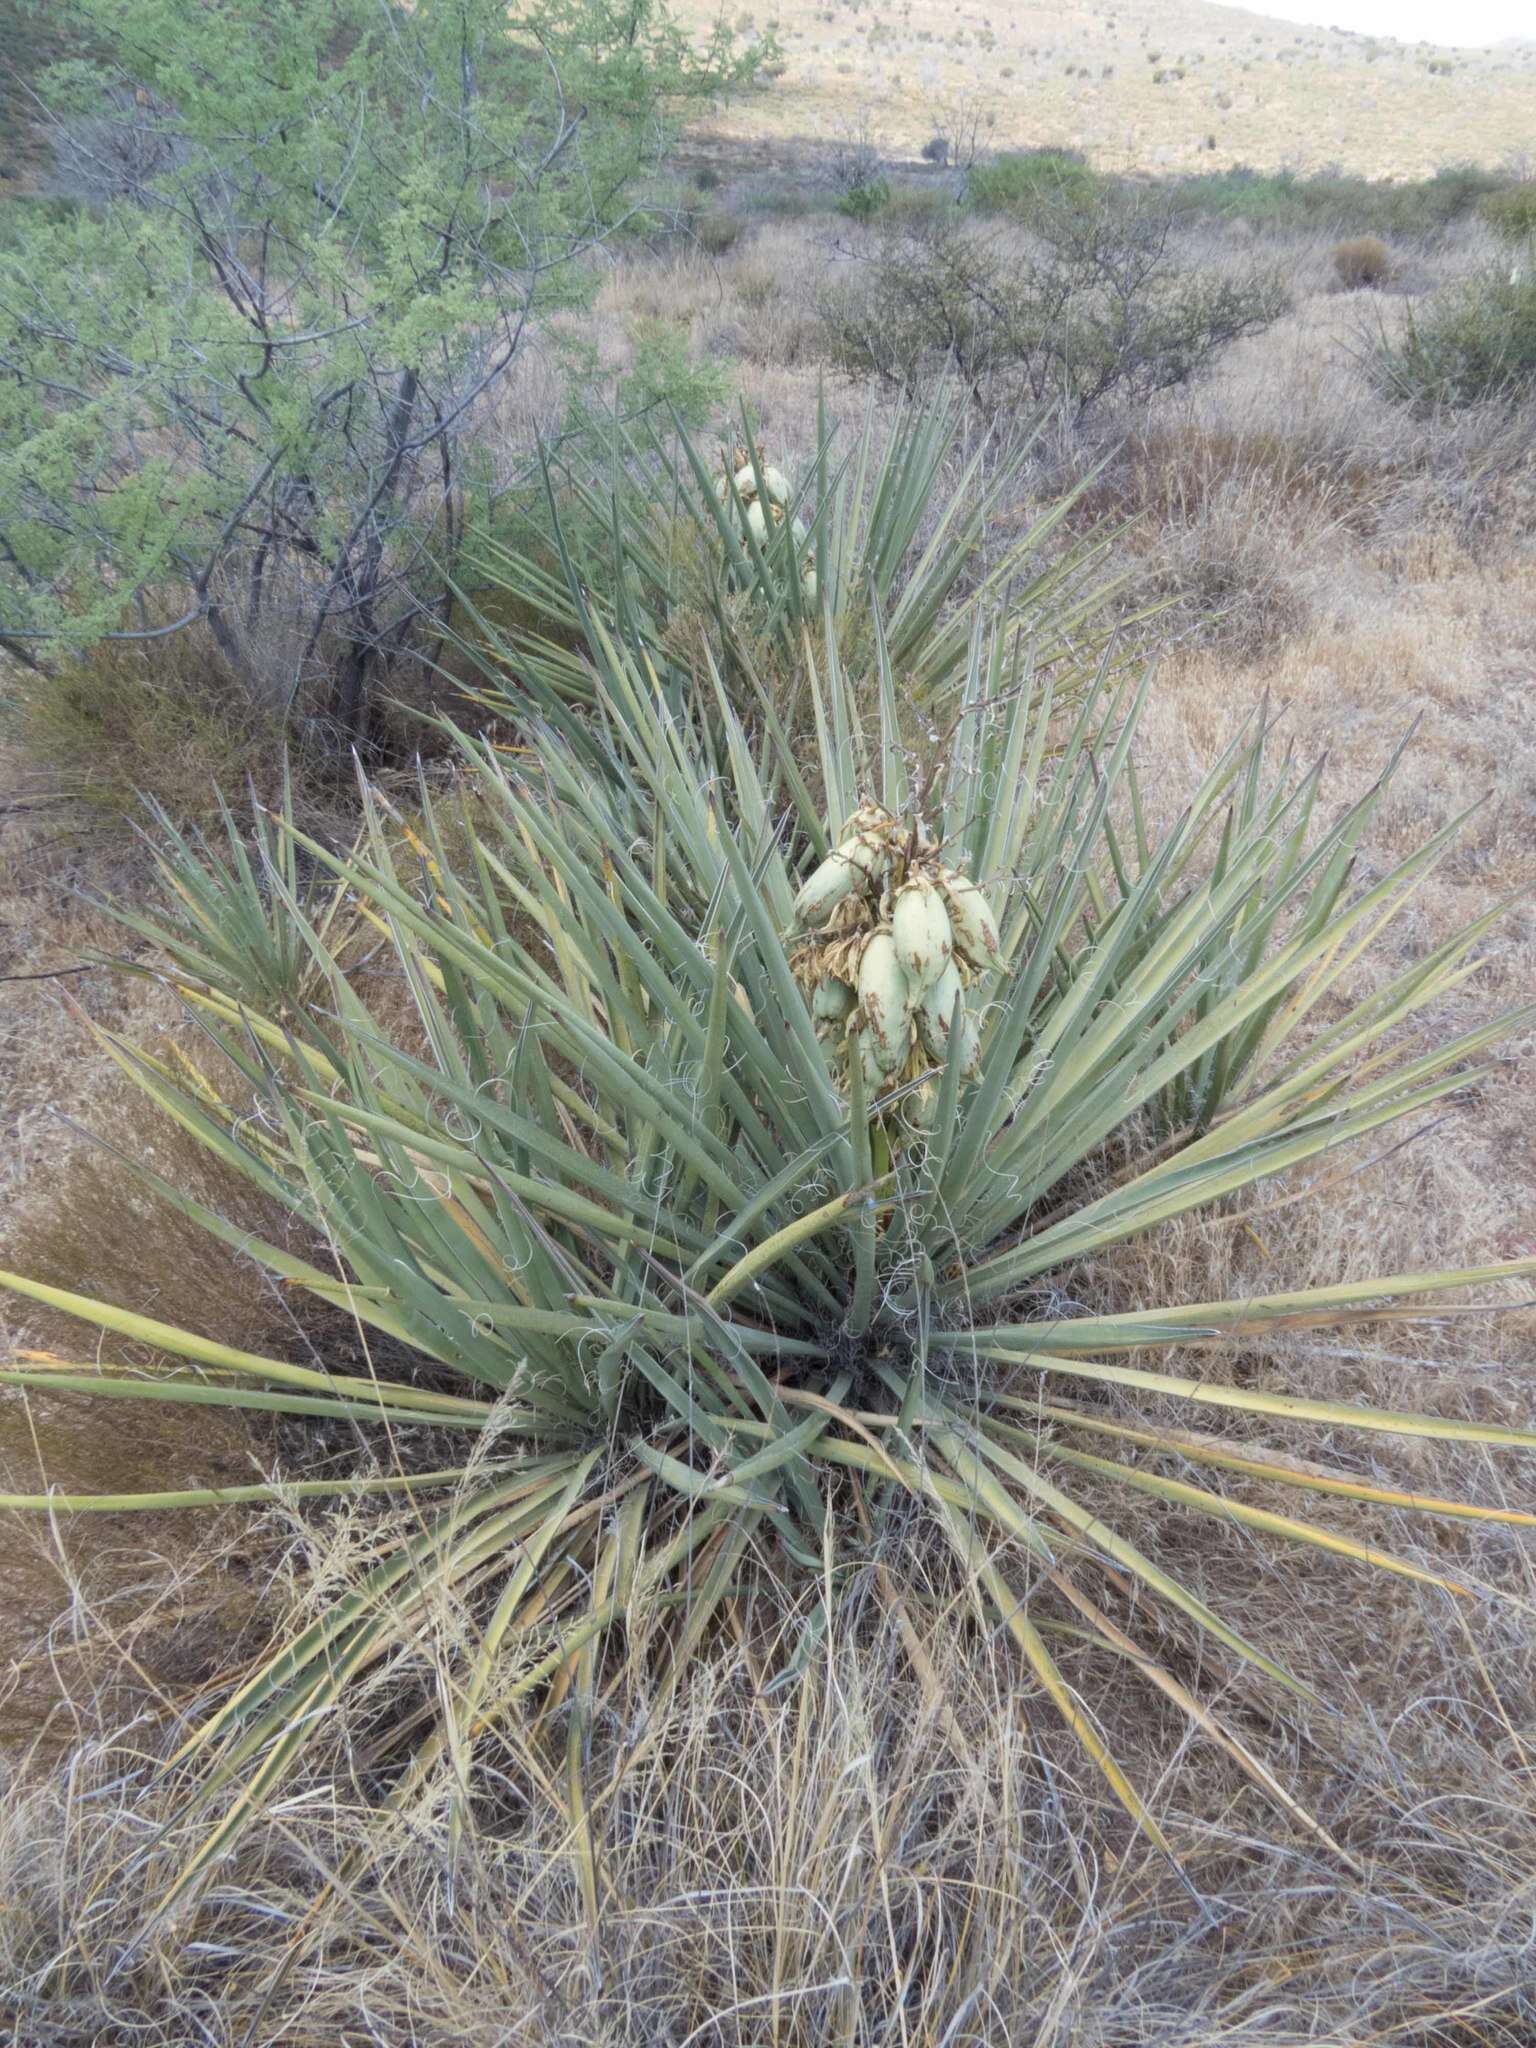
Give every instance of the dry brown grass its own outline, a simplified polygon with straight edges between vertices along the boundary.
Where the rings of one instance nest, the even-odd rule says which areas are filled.
[[[228,1867],[196,1922],[142,1933],[142,1907],[179,1847],[148,1832],[168,1811],[150,1775],[155,1725],[76,1753],[69,1776],[18,1784],[0,1809],[0,1976],[9,1988],[12,2042],[55,2048],[180,2048],[180,2043],[391,2044],[391,2048],[652,2048],[658,2043],[798,2048],[901,2040],[915,2048],[1022,2041],[1060,2048],[1303,2048],[1303,2043],[1420,2040],[1442,2048],[1524,2048],[1536,2019],[1529,1842],[1536,1817],[1516,1714],[1533,1678],[1529,1639],[1480,1626],[1476,1661],[1452,1619],[1409,1596],[1355,1605],[1320,1580],[1271,1572],[1255,1553],[1228,1558],[1258,1620],[1312,1640],[1325,1635],[1340,1714],[1272,1731],[1292,1748],[1291,1774],[1371,1874],[1342,1886],[1328,1861],[1285,1841],[1219,1755],[1193,1748],[1168,1770],[1157,1802],[1184,1855],[1183,1880],[1084,1806],[1078,1765],[1020,1695],[1010,1659],[967,1627],[957,1591],[898,1530],[884,1552],[912,1587],[949,1712],[936,1714],[892,1633],[876,1627],[859,1588],[797,1687],[773,1689],[804,1615],[716,1644],[635,1769],[626,1762],[652,1703],[621,1695],[606,1702],[586,1751],[590,1786],[607,1801],[598,1834],[600,1909],[591,1922],[558,1803],[524,1796],[527,1737],[502,1744],[503,1793],[487,1800],[448,1875],[442,1781],[402,1815],[380,1816],[363,1708],[310,1781]],[[385,1717],[434,1677],[426,1646],[377,1679],[370,1711]],[[1135,1744],[1154,1736],[1143,1701],[1104,1689],[1112,1735]],[[315,1912],[312,1893],[340,1871],[342,1884]],[[346,1569],[333,1538],[323,1577]],[[1386,1666],[1406,1712],[1388,1709]]]
[[[1390,249],[1380,237],[1368,235],[1348,239],[1338,244],[1333,253],[1333,266],[1341,287],[1350,290],[1376,288],[1386,283],[1392,274],[1393,261]]]
[[[390,1775],[376,1745],[408,1703],[450,1683],[455,1612],[384,1669],[192,1918],[143,1936],[143,1911],[177,1844],[150,1845],[170,1795],[151,1772],[218,1644],[194,1633],[196,1615],[240,1583],[202,1529],[164,1529],[116,1579],[94,1560],[144,1537],[66,1531],[78,1571],[63,1642],[101,1618],[132,1650],[137,1726],[112,1740],[94,1733],[124,1706],[106,1659],[60,1664],[81,1731],[68,1763],[18,1760],[0,1808],[0,2004],[14,2048],[179,2048],[183,2042],[672,2048],[1029,2042],[1047,2048],[1299,2048],[1314,2042],[1525,2048],[1536,2038],[1536,1560],[1525,1537],[1341,1506],[1337,1526],[1492,1590],[1461,1609],[1409,1585],[1148,1504],[1133,1532],[1261,1641],[1282,1644],[1335,1709],[1310,1715],[1208,1672],[1230,1716],[1283,1760],[1282,1776],[1364,1868],[1341,1873],[1210,1750],[1175,1730],[1124,1673],[1079,1671],[1181,1850],[1182,1880],[1124,1834],[996,1641],[981,1638],[920,1524],[888,1530],[880,1556],[907,1585],[953,1718],[935,1712],[862,1576],[799,1686],[776,1687],[805,1619],[764,1603],[719,1640],[643,1760],[601,1809],[598,1924],[590,1924],[559,1805],[529,1793],[531,1730],[506,1738],[500,1783],[450,1870],[441,1780],[401,1816],[377,1812]],[[1471,983],[1433,1021],[1448,1031],[1531,995],[1536,966],[1536,468],[1529,422],[1505,413],[1417,423],[1370,393],[1323,245],[1293,252],[1302,295],[1288,322],[1230,353],[1216,378],[1131,423],[1120,450],[1049,447],[1034,478],[1042,496],[1110,452],[1091,510],[1137,515],[1124,554],[1146,595],[1184,589],[1147,724],[1148,799],[1166,816],[1265,695],[1305,756],[1326,750],[1331,802],[1358,792],[1415,719],[1420,728],[1366,854],[1380,865],[1478,798],[1486,799],[1394,938],[1415,953],[1502,896],[1522,893]],[[1084,1298],[1189,1299],[1536,1250],[1536,1043],[1529,1032],[1416,1143],[1262,1192],[1253,1209],[1169,1229],[1079,1279]],[[151,1274],[134,1233],[92,1227],[123,1190],[53,1137],[50,1105],[119,1113],[98,1067],[62,1032],[47,983],[6,987],[12,1232],[109,1293],[156,1289],[166,1311],[283,1335],[282,1309],[255,1279],[169,1234]],[[801,460],[813,440],[817,367],[791,349],[825,258],[813,230],[771,227],[714,260],[616,272],[599,307],[599,338],[653,304],[703,336],[739,328],[743,382],[777,454]],[[1289,1391],[1528,1421],[1536,1398],[1528,1308],[1471,1322],[1450,1314],[1394,1334],[1276,1340],[1239,1369]],[[379,1524],[363,1510],[229,1528],[272,1618],[335,1595],[373,1556]],[[1400,1442],[1360,1466],[1386,1479],[1529,1508],[1529,1466]],[[19,950],[50,966],[98,929],[84,913],[12,872],[5,915]],[[607,1699],[588,1746],[589,1783],[613,1787],[654,1702],[624,1693]],[[149,1036],[176,1024],[157,991],[85,976],[81,992]],[[358,1865],[314,1916],[308,1902],[356,1851]],[[1327,1456],[1359,1460],[1341,1431]],[[186,1659],[156,1660],[185,1631]]]
[[[742,139],[832,138],[856,126],[877,133],[889,149],[912,159],[936,132],[961,145],[976,135],[988,149],[1060,144],[1083,149],[1104,169],[1218,170],[1237,164],[1308,171],[1334,165],[1371,177],[1424,176],[1471,155],[1488,164],[1529,148],[1536,125],[1536,42],[1454,51],[1324,28],[1309,28],[1196,0],[1127,0],[1108,8],[1027,0],[997,9],[981,1],[958,8],[916,0],[898,7],[826,5],[823,0],[776,0],[770,12],[735,17],[759,32],[771,26],[785,52],[783,73],[729,107],[717,123],[720,134]],[[681,0],[678,17],[697,29],[715,24],[713,0]]]

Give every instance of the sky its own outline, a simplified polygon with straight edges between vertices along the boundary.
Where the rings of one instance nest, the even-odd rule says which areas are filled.
[[[1487,44],[1518,36],[1536,40],[1536,0],[1262,0],[1250,10],[1305,25],[1332,26],[1391,37],[1408,42],[1423,40],[1445,45],[1463,46]],[[1229,0],[1229,4],[1243,5],[1243,0]]]

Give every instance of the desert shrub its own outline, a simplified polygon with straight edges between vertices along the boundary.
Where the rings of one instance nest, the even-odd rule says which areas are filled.
[[[742,262],[734,268],[731,282],[734,295],[739,304],[749,312],[762,314],[782,297],[783,287],[782,278],[771,264]]]
[[[956,208],[955,194],[940,184],[894,184],[878,216],[883,224],[893,229],[924,231],[954,215]]]
[[[1508,182],[1506,177],[1471,163],[1445,165],[1427,180],[1373,188],[1381,192],[1390,215],[1394,214],[1408,232],[1429,233],[1475,215],[1484,202]]]
[[[837,211],[849,218],[867,223],[881,213],[889,204],[892,189],[885,177],[879,177],[856,185],[842,194],[837,203]]]
[[[591,251],[630,222],[636,189],[662,157],[665,109],[741,70],[723,37],[702,57],[645,3],[620,22],[599,5],[534,9],[516,34],[497,0],[397,11],[386,27],[348,0],[288,0],[264,63],[253,64],[223,7],[196,8],[169,33],[162,0],[78,0],[66,10],[90,32],[90,52],[46,73],[34,107],[76,183],[101,202],[64,219],[20,208],[0,257],[0,597],[11,639],[71,652],[118,631],[135,602],[211,634],[226,666],[265,686],[264,648],[287,627],[300,680],[326,696],[330,728],[355,743],[372,736],[380,681],[402,648],[428,645],[452,596],[444,562],[469,500],[492,485],[488,418],[534,327],[598,288]],[[453,93],[423,88],[451,74]]]
[[[744,231],[744,224],[738,215],[721,207],[700,214],[693,220],[692,231],[700,246],[713,257],[725,254],[739,242]]]
[[[951,363],[979,401],[985,400],[993,378],[1014,360],[1013,328],[997,295],[1003,288],[1003,270],[990,247],[952,225],[942,229],[891,232],[858,272],[832,276],[818,294],[818,311],[830,360],[853,375],[875,375],[904,390],[916,390],[923,376]]]
[[[0,1380],[149,1394],[123,1338],[185,1362],[154,1380],[156,1396],[347,1421],[420,1462],[303,1482],[312,1493],[410,1489],[413,1514],[377,1545],[361,1577],[207,1711],[178,1756],[194,1843],[155,1903],[184,1901],[291,1780],[354,1678],[398,1672],[425,1636],[440,1641],[444,1681],[377,1731],[376,1756],[435,1722],[425,1756],[451,1755],[450,1836],[495,1796],[554,1803],[579,1870],[603,1867],[588,1796],[587,1735],[631,1684],[653,1687],[615,1768],[634,1771],[710,1634],[750,1640],[794,1588],[806,1627],[781,1668],[789,1682],[860,1588],[931,1682],[912,1608],[921,1588],[867,1570],[876,1519],[928,1526],[943,1575],[1033,1708],[1055,1713],[1123,1822],[1173,1848],[1082,1693],[1146,1682],[1330,1854],[1338,1847],[1284,1791],[1215,1695],[1239,1675],[1311,1697],[1288,1646],[1251,1641],[1214,1571],[1139,1542],[1141,1497],[1471,1596],[1459,1581],[1313,1522],[1316,1504],[1341,1497],[1466,1517],[1462,1502],[1387,1493],[1359,1464],[1295,1462],[1268,1448],[1279,1426],[1530,1447],[1536,1432],[1271,1388],[1273,1347],[1292,1328],[1418,1313],[1442,1289],[1528,1278],[1533,1261],[1098,1313],[1080,1306],[1083,1276],[1151,1231],[1424,1115],[1489,1073],[1481,1057],[1522,1014],[1428,1048],[1410,1028],[1462,984],[1489,917],[1352,993],[1356,954],[1399,926],[1453,828],[1385,868],[1356,856],[1391,778],[1324,823],[1314,774],[1273,758],[1265,719],[1249,721],[1162,837],[1149,841],[1135,768],[1143,690],[1110,669],[1083,683],[1070,729],[1053,728],[999,582],[951,619],[955,686],[925,704],[877,634],[857,675],[819,646],[816,738],[802,764],[773,720],[749,733],[719,677],[762,672],[738,606],[668,634],[627,576],[655,532],[649,516],[616,523],[618,607],[575,572],[561,601],[585,617],[592,726],[564,717],[569,664],[519,650],[519,687],[549,709],[515,754],[463,737],[457,791],[407,822],[375,791],[361,844],[346,856],[300,840],[389,956],[417,1019],[406,1043],[332,957],[324,930],[293,906],[321,993],[275,1004],[241,959],[240,930],[270,927],[273,874],[236,872],[233,944],[214,954],[185,902],[210,886],[196,851],[180,853],[160,954],[205,1017],[219,1076],[122,1054],[154,1100],[330,1249],[323,1264],[229,1222],[167,1183],[156,1192],[303,1295],[344,1310],[389,1350],[357,1373],[244,1352],[12,1274],[7,1286],[112,1334],[89,1370],[21,1359]],[[827,554],[854,564],[896,507],[913,535],[927,512],[910,438],[871,499],[833,488]],[[485,1736],[505,1716],[549,1756],[512,1790]],[[1253,1359],[1187,1377],[1189,1344],[1253,1345]],[[379,1788],[409,1811],[423,1781],[407,1762]],[[488,648],[485,701],[504,691],[514,649]],[[1288,1516],[1249,1501],[1252,1480],[1289,1490]],[[1071,1805],[1120,1857],[1092,1793]]]
[[[1033,222],[1032,246],[1024,252],[973,223],[939,220],[923,230],[892,230],[854,276],[830,282],[820,299],[830,355],[844,367],[907,388],[949,360],[984,407],[1065,399],[1079,417],[1111,398],[1137,403],[1195,377],[1230,342],[1273,323],[1290,301],[1279,273],[1254,265],[1244,276],[1179,265],[1171,247],[1172,215],[1142,195],[1110,195],[1089,207],[1043,205]]]
[[[978,212],[1009,215],[1031,221],[1043,208],[1088,207],[1101,193],[1101,181],[1080,154],[1066,149],[1044,148],[1003,154],[971,167],[966,180],[966,199]]]
[[[1340,243],[1333,249],[1332,262],[1336,277],[1343,287],[1350,290],[1379,287],[1391,276],[1392,262],[1390,250],[1380,238],[1373,236],[1361,236]]]
[[[1423,310],[1412,312],[1401,335],[1380,335],[1370,364],[1379,389],[1419,411],[1499,400],[1518,402],[1536,390],[1536,269],[1492,268],[1440,295]]]
[[[1180,205],[1192,214],[1243,221],[1256,228],[1281,232],[1304,229],[1416,239],[1431,238],[1470,216],[1508,180],[1468,165],[1447,167],[1428,180],[1376,181],[1329,171],[1306,177],[1287,172],[1262,173],[1245,166],[1178,179],[1174,188]]]
[[[884,154],[881,141],[874,132],[866,116],[855,119],[839,133],[831,145],[824,160],[823,175],[836,193],[845,194],[876,183],[883,177]]]
[[[826,197],[797,180],[775,178],[755,182],[733,195],[733,206],[738,212],[773,220],[801,220],[825,207]]]
[[[913,691],[942,698],[957,688],[967,660],[963,590],[982,596],[1011,590],[1010,617],[1028,633],[1040,662],[1076,664],[1102,655],[1113,629],[1095,572],[1103,544],[1092,534],[1065,547],[1050,544],[1056,515],[1020,520],[1017,509],[1028,468],[1039,456],[1039,426],[967,459],[962,448],[968,427],[963,399],[947,379],[885,421],[871,411],[850,455],[839,459],[828,420],[793,511],[766,547],[747,544],[741,508],[695,454],[680,475],[676,449],[647,421],[632,438],[643,464],[560,465],[555,499],[539,499],[515,526],[499,525],[480,548],[485,572],[474,601],[495,639],[532,673],[546,664],[550,642],[579,649],[590,630],[582,602],[555,603],[552,567],[564,563],[578,590],[627,590],[633,597],[632,622],[646,621],[647,656],[665,672],[701,610],[721,626],[747,618],[772,652],[772,701],[791,729],[810,717],[815,688],[804,660],[803,629],[808,619],[831,637],[841,661],[855,667],[871,659],[871,597],[883,609],[885,650]],[[590,676],[576,661],[565,667],[563,689],[581,702],[590,700]],[[720,658],[734,664],[744,643],[723,632]],[[666,477],[668,516],[658,513],[654,478]],[[748,669],[726,668],[725,681],[751,690]],[[744,410],[738,446],[751,448],[756,431]],[[1070,701],[1075,685],[1065,672],[1057,676],[1058,701]],[[925,554],[923,536],[941,530],[944,545]],[[813,596],[806,589],[807,570],[818,578]]]
[[[619,383],[616,395],[620,413],[632,416],[658,410],[678,417],[688,426],[701,426],[726,398],[729,387],[729,371],[722,362],[693,354],[687,329],[676,321],[640,317],[631,325],[632,363]]]
[[[920,153],[923,161],[941,167],[948,164],[951,147],[949,139],[942,135],[935,135],[925,142]]]
[[[1516,244],[1536,237],[1536,179],[1528,179],[1485,197],[1481,209],[1483,216],[1502,239]]]

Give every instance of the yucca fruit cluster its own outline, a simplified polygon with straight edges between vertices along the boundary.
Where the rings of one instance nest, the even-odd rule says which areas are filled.
[[[966,1005],[966,989],[1001,962],[1001,945],[996,917],[984,893],[967,876],[942,861],[941,850],[921,817],[904,820],[879,803],[866,801],[853,813],[839,842],[805,882],[795,901],[796,926],[808,936],[792,960],[797,979],[809,993],[817,1033],[860,1061],[865,1084],[872,1095],[948,1061],[955,1033],[961,1075],[973,1075],[981,1054],[977,1026]]]
[[[797,550],[804,548],[808,537],[805,525],[791,514],[792,490],[784,472],[764,462],[761,449],[752,450],[739,443],[731,452],[724,475],[715,489],[722,506],[729,507],[734,500],[740,506],[742,523],[759,548],[766,549],[787,521]],[[814,599],[818,590],[814,562],[807,554],[800,563],[800,583],[803,598]]]

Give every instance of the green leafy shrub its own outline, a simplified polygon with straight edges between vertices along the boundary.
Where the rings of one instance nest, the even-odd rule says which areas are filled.
[[[1381,336],[1372,359],[1372,372],[1380,389],[1420,411],[1498,400],[1517,402],[1536,390],[1536,270],[1498,266],[1440,295],[1423,311],[1412,313],[1401,336]]]
[[[826,199],[800,182],[784,179],[766,179],[738,189],[733,202],[738,211],[768,219],[792,221],[806,218],[826,206]]]
[[[1288,172],[1262,173],[1242,165],[1229,169],[1180,179],[1174,188],[1179,205],[1192,214],[1245,222],[1260,230],[1284,231],[1310,229],[1411,239],[1431,238],[1474,214],[1490,195],[1503,189],[1508,180],[1472,166],[1448,166],[1427,180],[1372,180],[1330,172],[1304,177]]]
[[[954,215],[957,203],[955,195],[939,183],[922,185],[900,184],[894,186],[879,215],[883,224],[893,229],[924,230]]]
[[[632,415],[659,409],[693,427],[702,425],[724,401],[731,385],[728,364],[705,356],[695,357],[690,349],[687,330],[678,323],[661,319],[637,319],[631,327],[632,364],[620,383],[617,396],[621,411]]]
[[[7,195],[0,205],[0,250],[11,250],[23,248],[39,227],[67,225],[87,212],[82,202],[65,196],[16,193]]]
[[[854,220],[867,223],[881,213],[890,204],[891,188],[889,181],[881,176],[869,181],[855,185],[840,196],[837,202],[837,211]]]
[[[1101,193],[1101,180],[1078,153],[1056,147],[1002,154],[970,168],[966,182],[967,201],[979,212],[1031,219],[1043,208],[1089,207]]]
[[[1391,251],[1379,237],[1363,236],[1349,239],[1337,245],[1332,253],[1332,264],[1340,285],[1351,290],[1378,287],[1387,281],[1392,271]]]
[[[701,56],[644,0],[620,20],[597,1],[538,0],[513,27],[498,0],[379,13],[364,0],[288,0],[257,64],[225,5],[179,9],[173,0],[74,0],[66,11],[90,38],[86,52],[48,73],[33,106],[58,150],[80,146],[101,204],[60,218],[42,208],[17,209],[0,250],[0,610],[12,641],[72,651],[119,631],[133,604],[201,628],[254,690],[270,684],[265,651],[284,632],[297,643],[290,664],[323,731],[362,743],[375,736],[379,676],[419,663],[448,602],[444,557],[486,478],[483,426],[531,331],[597,289],[592,249],[632,224],[634,190],[662,155],[665,110],[741,71],[724,30]],[[423,85],[453,76],[452,93]]]

